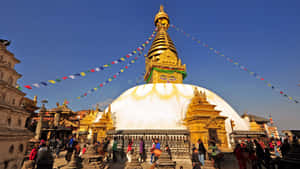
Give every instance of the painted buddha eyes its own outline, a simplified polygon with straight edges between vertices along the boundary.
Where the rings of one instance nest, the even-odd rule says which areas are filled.
[[[176,78],[173,76],[168,77],[165,75],[161,75],[160,78],[162,80],[168,81],[166,80],[171,81],[176,81]]]

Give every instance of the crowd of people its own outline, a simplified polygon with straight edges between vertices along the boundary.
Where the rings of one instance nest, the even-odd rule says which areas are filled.
[[[242,169],[246,169],[248,165],[249,166],[253,169],[260,169],[264,168],[268,169],[272,169],[280,165],[280,159],[285,157],[290,150],[291,145],[289,137],[286,135],[282,142],[282,139],[276,139],[272,138],[267,142],[262,141],[264,140],[250,139],[246,139],[238,140],[238,141],[234,150],[234,153],[238,162],[239,168]]]

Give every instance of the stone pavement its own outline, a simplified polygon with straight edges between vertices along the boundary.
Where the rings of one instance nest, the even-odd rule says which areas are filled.
[[[221,169],[239,169],[238,164],[235,158],[232,154],[225,154],[224,159],[221,164]],[[54,164],[54,169],[60,169],[67,165],[67,163],[65,159],[65,156],[66,152],[64,151],[65,152],[61,152],[59,158],[56,158]],[[176,163],[176,169],[180,169],[180,166],[183,166],[183,169],[192,169],[192,165],[191,160],[177,160]],[[111,169],[123,169],[125,166],[125,162],[123,163],[111,163],[110,168]],[[142,164],[142,165],[144,169],[149,169],[151,165],[149,161],[146,162]],[[212,167],[207,167],[205,166],[201,168],[204,169],[212,169]]]

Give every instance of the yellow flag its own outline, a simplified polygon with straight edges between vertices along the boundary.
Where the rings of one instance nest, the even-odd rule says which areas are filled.
[[[47,81],[53,84],[57,83],[53,80],[49,80]]]
[[[131,63],[134,63],[136,61],[132,60],[131,59]]]
[[[250,72],[251,75],[255,74],[253,73],[255,72]]]
[[[293,98],[291,97],[288,98],[291,100],[293,100]]]
[[[80,97],[77,97],[77,99],[80,99]]]
[[[124,61],[126,60],[122,57],[122,58],[119,59],[123,61]]]
[[[124,70],[122,69],[119,71],[124,72]]]
[[[110,83],[112,80],[111,78],[108,79]]]
[[[94,90],[97,90],[99,88],[94,88]]]
[[[106,65],[103,65],[103,67],[108,67],[107,63]]]
[[[141,45],[145,47],[147,45],[143,44]]]
[[[233,64],[238,65],[238,62],[236,62]]]
[[[224,54],[220,55],[223,56],[224,56]]]
[[[138,53],[135,51],[133,51],[133,53]]]
[[[270,87],[273,85],[269,84],[267,85]]]
[[[83,72],[79,73],[82,75],[80,76],[85,76],[87,75]]]
[[[213,50],[213,48],[208,48],[211,50]]]

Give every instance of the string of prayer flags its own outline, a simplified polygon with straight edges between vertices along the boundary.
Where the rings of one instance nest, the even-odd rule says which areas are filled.
[[[130,66],[135,63],[136,63],[135,61],[139,58],[138,55],[139,57],[142,53],[143,52],[139,52],[137,57],[136,57],[128,62],[128,64],[119,70],[120,71],[116,73],[105,81],[106,82],[101,83],[96,87],[89,90],[82,95],[75,98],[80,99],[88,95],[89,94],[91,94],[93,92],[97,91],[97,90],[102,88],[105,85],[111,82],[119,76],[120,76],[120,74],[124,72],[124,70],[129,68],[129,66]]]
[[[223,54],[219,51],[205,43],[201,40],[199,40],[195,37],[194,36],[190,36],[190,34],[188,34],[182,29],[172,24],[169,25],[177,31],[182,33],[187,37],[191,39],[200,45],[206,48],[211,51],[217,55],[222,57],[224,58],[235,66],[236,66],[242,70],[247,72],[250,75],[256,78],[257,79],[262,81],[266,83],[268,87],[277,92],[284,97],[288,98],[287,99],[296,103],[299,103],[299,101],[288,95],[281,90],[270,83],[264,78],[259,75],[255,72],[251,71],[245,66],[238,62],[234,61],[234,59],[232,59],[232,57],[227,56]]]
[[[143,51],[146,47],[152,40],[156,33],[157,29],[155,29],[152,33],[150,37],[141,45],[133,51],[125,55],[125,56],[111,62],[109,63],[111,64],[105,64],[101,66],[78,73],[72,74],[68,76],[63,76],[62,78],[58,78],[54,80],[42,81],[38,83],[34,83],[30,85],[24,85],[25,88],[31,90],[35,88],[37,88],[49,86],[49,84],[53,85],[59,82],[61,82],[68,79],[75,79],[78,77],[85,77],[89,73],[99,72],[100,71],[110,67],[113,65],[124,62],[127,58],[129,58],[137,53],[137,51],[139,52]],[[18,87],[19,90],[23,90],[23,88],[22,87]],[[130,61],[134,63],[134,60]]]

